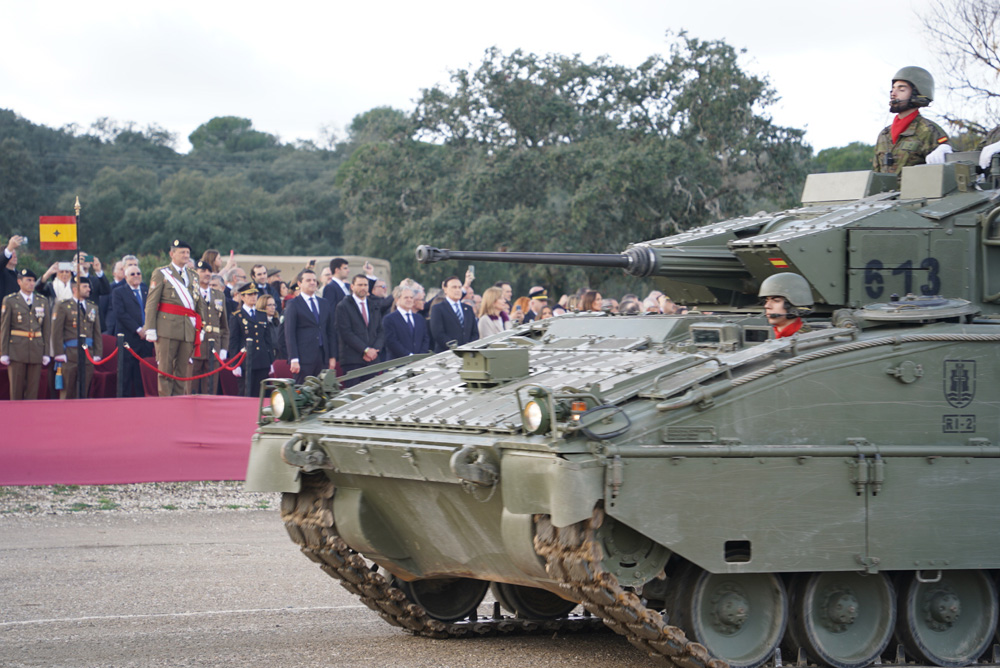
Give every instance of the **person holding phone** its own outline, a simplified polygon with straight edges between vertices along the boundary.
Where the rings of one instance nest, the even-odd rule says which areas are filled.
[[[19,291],[18,281],[16,273],[17,261],[17,248],[24,244],[25,237],[18,235],[13,235],[9,240],[0,257],[0,299]]]

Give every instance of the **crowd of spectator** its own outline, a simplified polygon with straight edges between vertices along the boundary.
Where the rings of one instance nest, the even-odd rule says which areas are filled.
[[[85,339],[95,363],[100,361],[100,333],[124,336],[126,343],[144,359],[156,355],[160,396],[190,393],[212,394],[225,392],[212,371],[250,347],[252,364],[232,367],[241,391],[255,394],[262,380],[275,373],[276,362],[298,382],[325,369],[336,369],[340,375],[404,356],[436,352],[501,333],[516,326],[570,312],[601,311],[613,314],[681,314],[687,310],[657,290],[643,298],[629,293],[616,300],[586,287],[553,301],[543,286],[533,286],[526,295],[515,298],[511,282],[501,281],[477,293],[471,268],[462,278],[451,276],[430,290],[408,277],[391,289],[368,262],[353,276],[348,259],[337,257],[317,272],[314,260],[286,283],[278,269],[257,263],[245,271],[230,254],[227,263],[216,249],[205,250],[196,262],[188,245],[176,239],[170,249],[171,263],[154,271],[147,286],[134,254],[114,262],[109,279],[100,259],[79,251],[70,261],[53,263],[38,280],[30,270],[17,270],[17,250],[23,238],[12,237],[0,256],[0,286],[4,303],[0,329],[0,364],[10,366],[11,398],[37,398],[37,374],[42,367],[53,367],[48,374],[50,390],[63,398],[75,397],[74,390],[56,381],[84,363],[88,379],[93,371],[86,359],[77,360],[77,323],[91,322],[95,331]],[[128,354],[123,381],[126,396],[144,396],[139,363]],[[28,356],[11,352],[27,337],[39,352]],[[60,314],[64,331],[45,326]],[[352,374],[345,386],[365,380],[364,372]]]

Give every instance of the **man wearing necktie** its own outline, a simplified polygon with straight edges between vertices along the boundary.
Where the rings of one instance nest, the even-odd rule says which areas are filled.
[[[377,358],[379,352],[384,345],[384,331],[382,324],[380,309],[368,299],[369,279],[365,274],[357,274],[351,282],[352,295],[343,299],[337,307],[335,321],[336,333],[339,346],[339,358],[342,371],[346,374],[356,369],[372,364]],[[343,384],[347,387],[368,379],[365,377]]]
[[[442,352],[448,350],[450,341],[459,346],[477,340],[479,336],[477,319],[471,306],[461,302],[463,284],[457,276],[452,276],[445,280],[442,287],[446,298],[431,309],[430,325],[431,335],[435,344],[434,352]]]
[[[212,268],[208,262],[201,260],[196,265],[199,283],[198,288],[204,305],[203,320],[204,339],[200,348],[200,354],[192,354],[190,370],[186,375],[191,377],[210,372],[218,367],[214,353],[218,352],[223,362],[227,359],[229,335],[228,317],[226,312],[225,295],[219,290],[210,287]],[[190,381],[189,393],[215,395],[217,390],[218,373],[204,378]]]
[[[145,306],[148,294],[148,290],[142,282],[142,274],[138,265],[127,265],[125,269],[124,283],[116,288],[111,294],[111,312],[114,316],[115,326],[114,335],[123,334],[125,343],[141,357],[150,357],[154,354],[153,345],[145,339]],[[124,358],[123,397],[141,397],[145,395],[142,384],[140,363],[130,354],[126,354]]]
[[[429,336],[426,319],[419,313],[414,312],[414,293],[411,288],[399,288],[397,300],[397,308],[385,317],[383,324],[385,332],[385,343],[389,360],[416,354],[421,354],[429,352],[430,346]]]
[[[333,311],[327,300],[318,296],[318,280],[314,270],[306,269],[301,272],[298,282],[301,294],[288,302],[285,312],[284,331],[291,371],[295,374],[296,383],[302,383],[307,376],[318,376],[323,369],[334,369],[336,365],[337,335],[335,328]]]

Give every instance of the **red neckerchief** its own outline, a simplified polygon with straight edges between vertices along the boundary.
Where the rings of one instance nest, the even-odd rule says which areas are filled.
[[[896,143],[901,133],[905,131],[912,122],[919,114],[919,110],[917,110],[905,118],[901,119],[898,113],[893,120],[891,126],[891,132],[892,144]]]
[[[798,332],[803,327],[803,322],[801,318],[795,318],[791,323],[782,328],[775,326],[773,327],[776,339],[789,337]]]

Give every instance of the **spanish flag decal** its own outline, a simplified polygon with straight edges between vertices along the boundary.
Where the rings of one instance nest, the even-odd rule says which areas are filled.
[[[788,268],[788,264],[784,259],[778,258],[769,258],[770,263],[776,268]]]
[[[41,250],[77,250],[77,220],[75,216],[39,216],[40,231],[39,236]]]

